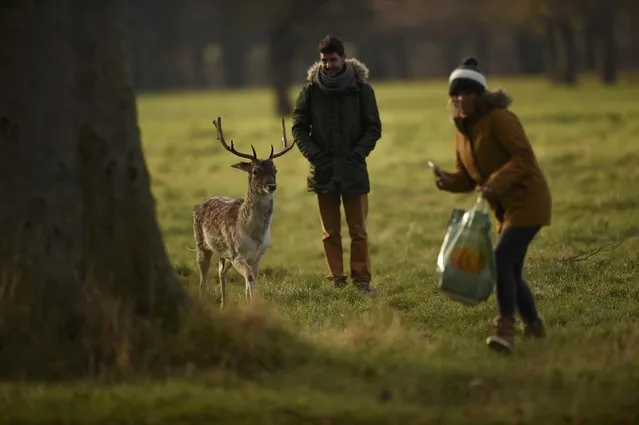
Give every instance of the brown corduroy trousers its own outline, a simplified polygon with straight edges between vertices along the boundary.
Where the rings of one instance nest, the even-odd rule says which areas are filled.
[[[371,282],[371,272],[366,222],[368,211],[368,199],[367,194],[355,195],[317,194],[321,222],[323,229],[322,239],[325,257],[330,273],[330,278],[334,280],[345,280],[343,261],[343,254],[341,234],[341,205],[343,204],[344,211],[349,232],[351,252],[350,260],[351,278],[354,283]]]

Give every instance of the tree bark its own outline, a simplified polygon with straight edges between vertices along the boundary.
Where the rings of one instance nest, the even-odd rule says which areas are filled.
[[[21,352],[25,368],[31,373],[46,373],[46,363],[83,369],[85,359],[73,349],[91,349],[87,334],[93,332],[91,326],[103,327],[97,310],[113,300],[120,311],[128,309],[134,317],[165,318],[168,323],[175,320],[186,295],[170,264],[159,228],[138,129],[135,97],[123,53],[117,17],[117,2],[87,2],[80,0],[15,0],[3,2],[0,12],[0,235],[0,364],[5,364],[12,355]]]

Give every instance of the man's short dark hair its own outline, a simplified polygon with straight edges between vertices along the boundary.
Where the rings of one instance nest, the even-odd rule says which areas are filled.
[[[327,35],[320,41],[319,46],[319,52],[325,54],[329,54],[336,53],[341,56],[344,56],[345,52],[344,46],[341,40],[336,37],[331,35]]]

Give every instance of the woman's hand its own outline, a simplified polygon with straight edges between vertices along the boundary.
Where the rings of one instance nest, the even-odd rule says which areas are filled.
[[[485,186],[479,186],[477,189],[482,195],[484,199],[490,203],[494,203],[498,200],[497,199],[496,195],[491,187],[487,186],[483,185]]]
[[[429,165],[432,169],[435,176],[435,180],[436,186],[440,189],[445,189],[446,185],[451,183],[453,179],[450,174],[443,171],[437,166],[431,162],[429,162]]]

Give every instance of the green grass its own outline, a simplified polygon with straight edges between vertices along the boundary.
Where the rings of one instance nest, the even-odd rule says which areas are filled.
[[[626,84],[608,88],[588,83],[576,89],[551,88],[539,80],[505,80],[491,83],[504,86],[514,97],[513,109],[522,120],[550,183],[554,200],[552,226],[544,229],[531,247],[525,272],[548,328],[548,339],[536,342],[517,341],[517,353],[507,358],[489,352],[484,343],[496,311],[494,296],[482,306],[464,307],[437,294],[434,265],[451,208],[471,206],[474,198],[437,192],[425,161],[432,159],[448,169],[453,166],[453,127],[447,118],[445,86],[431,83],[376,85],[384,134],[368,163],[373,182],[368,223],[376,296],[364,297],[351,287],[336,291],[327,283],[315,198],[304,189],[307,165],[297,150],[278,160],[278,184],[270,247],[255,285],[262,302],[256,314],[280,325],[311,346],[293,361],[295,344],[281,346],[282,364],[242,377],[220,367],[200,370],[195,365],[171,379],[134,378],[114,384],[98,381],[48,385],[10,383],[0,387],[0,423],[147,424],[207,423],[260,424],[590,423],[594,424],[635,423],[639,420],[639,330],[636,324],[639,317],[639,213],[639,140],[639,87]],[[229,166],[237,160],[216,142],[212,118],[222,116],[226,135],[245,151],[253,143],[261,156],[280,143],[280,122],[272,113],[272,98],[266,90],[231,93],[194,93],[139,97],[140,125],[161,223],[170,256],[191,290],[197,295],[198,272],[194,256],[191,217],[191,206],[213,195],[243,195],[247,177]],[[239,306],[244,305],[243,282],[232,270],[228,301]],[[214,307],[219,300],[215,265],[202,300]],[[583,261],[561,260],[619,242]],[[247,343],[268,344],[252,333]],[[348,264],[348,237],[343,239]]]

